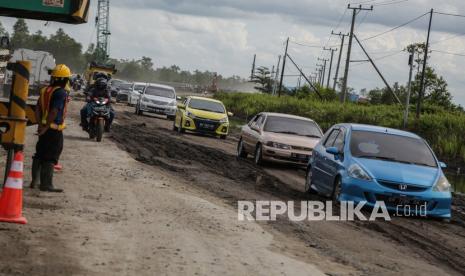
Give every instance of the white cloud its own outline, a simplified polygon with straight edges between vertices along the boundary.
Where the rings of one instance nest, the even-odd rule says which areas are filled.
[[[339,48],[339,39],[335,36],[329,37],[330,30],[347,32],[349,28],[350,11],[346,11],[346,0],[323,1],[319,0],[252,0],[138,0],[132,1],[112,0],[111,17],[111,55],[118,58],[138,58],[142,56],[150,56],[157,66],[179,65],[184,69],[195,69],[216,71],[224,75],[239,75],[243,77],[249,77],[253,54],[257,54],[257,64],[271,67],[277,63],[278,55],[283,55],[285,39],[289,36],[295,41],[311,45],[324,45],[329,40],[328,45]],[[375,6],[374,11],[359,14],[356,29],[358,36],[363,39],[394,27],[428,11],[432,7],[439,11],[457,13],[465,13],[465,1],[455,0],[445,0],[440,2],[432,0],[411,0],[400,4],[384,6]],[[372,40],[364,42],[365,47],[376,59],[401,49],[411,42],[425,42],[428,17],[426,16],[410,25]],[[461,70],[465,58],[433,52],[430,63],[449,82],[451,90],[458,102],[465,105],[465,93],[461,93],[464,83]],[[408,77],[407,53],[401,53],[375,62],[391,84],[397,81],[405,83]],[[59,27],[64,27],[67,32],[86,46],[91,41],[95,41],[93,18],[88,25],[72,26],[54,23],[44,28],[44,22],[28,21],[33,32],[40,28],[47,34],[53,33]],[[434,14],[432,41],[447,39],[455,35],[465,32],[465,19]],[[356,89],[382,87],[383,83],[370,64],[359,65],[353,63],[349,78],[349,84]],[[289,53],[308,74],[314,72],[318,57],[328,57],[329,53],[317,48],[311,48],[290,44]],[[433,49],[459,53],[465,53],[465,40],[463,35],[440,43],[433,44]],[[354,46],[353,59],[366,59],[358,46]],[[2,23],[11,29],[14,19],[2,19]],[[292,64],[288,63],[288,72],[293,75],[296,71]],[[285,78],[290,85],[295,85],[295,78]],[[387,2],[384,0],[377,0],[370,3]],[[95,6],[90,17],[94,18]],[[340,28],[335,27],[340,22]]]

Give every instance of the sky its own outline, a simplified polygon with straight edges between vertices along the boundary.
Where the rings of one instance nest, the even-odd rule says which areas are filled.
[[[257,65],[271,68],[277,64],[279,55],[284,55],[285,40],[290,36],[289,54],[307,75],[314,73],[319,58],[328,59],[331,52],[322,50],[322,46],[340,48],[339,36],[331,36],[331,31],[347,33],[350,29],[352,10],[347,9],[348,2],[344,0],[195,0],[111,0],[111,35],[110,54],[116,58],[139,58],[143,56],[150,56],[157,67],[175,64],[183,69],[215,71],[225,76],[239,75],[244,78],[250,77],[253,55],[257,54]],[[362,42],[389,83],[398,82],[404,84],[408,82],[408,54],[402,51],[408,44],[426,41],[429,13],[432,7],[437,13],[465,14],[465,0],[354,0],[351,4],[356,6],[360,4],[368,8],[373,4],[373,11],[362,11],[356,16],[355,33],[362,40],[384,32],[417,18],[421,17],[403,27]],[[435,13],[433,17],[431,39],[433,51],[428,63],[446,79],[455,102],[465,106],[465,81],[462,64],[465,60],[465,17],[451,16]],[[51,22],[46,25],[40,21],[28,20],[31,32],[41,30],[47,34],[55,32],[58,27],[63,27],[67,33],[82,43],[85,47],[96,40],[94,21],[97,0],[93,0],[89,23],[75,26]],[[358,91],[363,88],[385,87],[383,82],[369,63],[351,62],[348,85]],[[354,43],[351,60],[367,60],[359,46]],[[1,17],[3,25],[10,30],[15,19]],[[289,61],[286,67],[286,75],[294,75],[298,72]],[[295,86],[298,78],[290,76],[285,78],[286,85]],[[344,66],[347,49],[345,44],[341,61]],[[333,76],[335,65],[340,52],[336,52],[333,68]],[[460,54],[464,56],[448,54],[442,52]]]

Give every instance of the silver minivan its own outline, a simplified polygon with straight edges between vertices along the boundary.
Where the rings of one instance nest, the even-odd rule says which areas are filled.
[[[135,113],[138,115],[143,115],[144,112],[157,114],[160,115],[166,115],[172,121],[175,117],[177,109],[177,99],[176,92],[174,88],[169,86],[157,84],[148,84],[140,95],[136,107]]]

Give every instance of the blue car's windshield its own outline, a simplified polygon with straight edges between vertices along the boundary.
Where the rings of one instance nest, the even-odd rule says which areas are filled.
[[[350,145],[351,152],[354,157],[384,160],[388,161],[434,167],[438,167],[436,161],[431,151],[423,140],[408,137],[389,134],[365,131],[353,131],[352,133]]]

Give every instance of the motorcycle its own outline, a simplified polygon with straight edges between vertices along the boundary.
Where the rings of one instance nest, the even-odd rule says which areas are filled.
[[[82,79],[80,79],[75,81],[74,80],[73,86],[73,90],[78,91],[80,91],[83,87],[84,84]]]
[[[90,139],[96,139],[97,142],[102,142],[103,134],[105,130],[105,127],[109,120],[110,116],[111,108],[109,104],[109,99],[101,97],[102,98],[94,98],[91,104],[91,116],[89,122],[89,131],[88,129]]]

